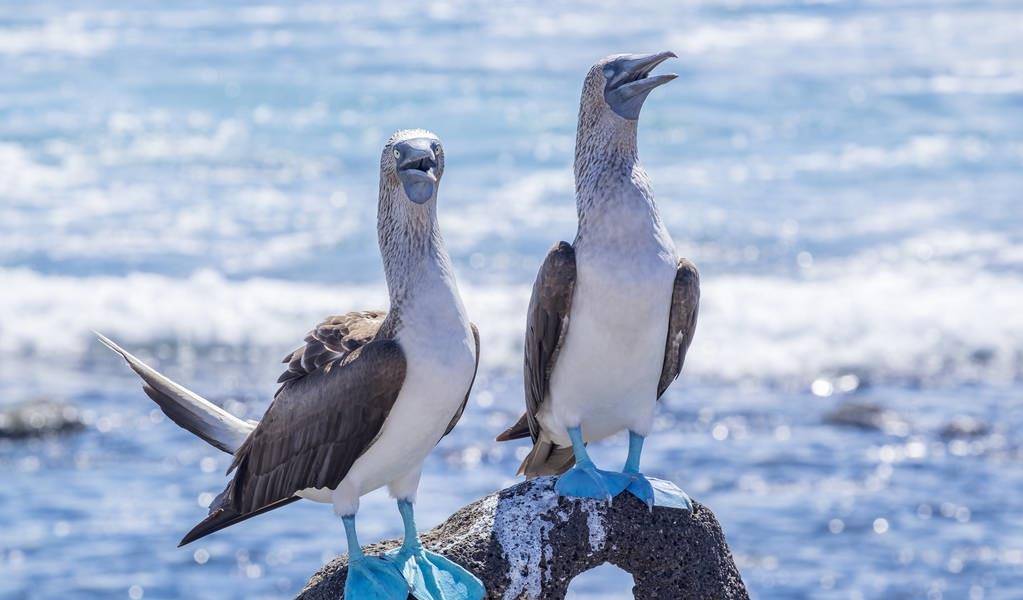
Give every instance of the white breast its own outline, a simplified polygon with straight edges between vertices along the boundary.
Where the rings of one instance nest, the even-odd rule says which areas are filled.
[[[406,376],[400,392],[379,434],[366,452],[357,459],[335,492],[311,490],[300,494],[310,499],[334,503],[339,514],[354,514],[360,496],[386,485],[399,485],[404,493],[414,494],[423,462],[436,445],[465,399],[475,372],[475,340],[452,281],[451,288],[424,286],[402,308],[402,318],[396,338],[406,358]]]
[[[656,404],[656,393],[663,362],[673,284],[677,266],[674,249],[665,231],[666,243],[656,237],[644,236],[629,238],[632,243],[591,247],[579,243],[576,254],[577,276],[566,339],[551,376],[549,397],[539,416],[543,428],[557,444],[568,445],[566,427],[582,426],[585,440],[600,440],[626,428],[645,436],[649,432]]]

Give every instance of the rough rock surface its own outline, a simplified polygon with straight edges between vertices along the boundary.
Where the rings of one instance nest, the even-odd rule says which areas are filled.
[[[709,509],[695,502],[693,513],[658,507],[651,512],[631,494],[621,494],[611,505],[593,500],[559,498],[554,490],[554,478],[544,477],[522,483],[490,495],[460,509],[441,525],[421,535],[424,545],[464,566],[484,581],[490,599],[558,600],[564,597],[572,578],[607,561],[633,575],[635,599],[742,599],[749,598],[718,523]],[[339,556],[318,571],[298,597],[304,600],[341,599],[347,570],[347,556]],[[364,547],[366,553],[377,553],[397,547],[400,540],[390,540]]]
[[[0,438],[18,439],[65,433],[81,429],[83,425],[77,409],[70,404],[43,399],[36,399],[0,408]]]

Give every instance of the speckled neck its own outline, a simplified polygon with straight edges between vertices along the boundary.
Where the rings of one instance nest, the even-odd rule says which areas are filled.
[[[450,259],[445,247],[438,223],[435,197],[422,204],[413,203],[405,197],[396,175],[381,174],[378,210],[378,236],[390,301],[390,313],[388,319],[400,319],[403,306],[419,285],[430,283],[433,278],[450,279],[453,287],[453,272]]]
[[[638,162],[637,139],[637,122],[623,119],[604,109],[594,116],[582,108],[577,129],[574,170],[577,189],[609,171],[626,175]]]
[[[581,105],[577,132],[575,166],[575,186],[579,226],[576,243],[586,238],[607,238],[611,235],[630,235],[646,229],[659,229],[661,225],[647,174],[639,163],[637,147],[637,121],[627,120],[613,113],[601,99],[585,95]]]

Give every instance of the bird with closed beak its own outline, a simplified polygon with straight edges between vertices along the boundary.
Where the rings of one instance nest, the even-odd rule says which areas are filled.
[[[402,130],[388,140],[381,156],[378,214],[378,237],[390,301],[390,311],[353,312],[328,318],[306,335],[305,344],[284,357],[287,367],[273,400],[259,423],[245,422],[161,375],[102,335],[101,340],[124,358],[143,379],[145,392],[179,425],[218,448],[234,455],[231,481],[210,506],[209,516],[183,537],[182,545],[302,498],[331,504],[343,523],[348,542],[349,569],[345,587],[346,599],[404,600],[410,592],[420,600],[481,600],[486,593],[481,582],[464,568],[421,546],[412,511],[424,461],[436,444],[455,427],[464,411],[478,366],[480,336],[467,317],[438,224],[436,195],[444,170],[444,149],[436,135],[424,130]],[[396,500],[406,533],[401,547],[380,556],[363,555],[355,529],[360,497],[385,485]]]
[[[695,329],[699,298],[699,276],[693,263],[679,256],[657,209],[650,181],[637,156],[637,124],[644,102],[653,90],[677,77],[673,74],[651,75],[655,67],[675,54],[663,52],[644,55],[612,55],[595,63],[585,78],[579,113],[574,164],[578,227],[574,243],[560,242],[550,250],[537,275],[527,313],[524,356],[525,414],[497,438],[501,441],[530,437],[534,445],[518,471],[527,476],[560,475],[555,488],[564,496],[610,499],[626,489],[645,503],[691,510],[691,499],[674,484],[645,476],[639,467],[643,445],[653,423],[657,402],[680,372]],[[598,469],[589,456],[585,445],[624,430],[629,432],[629,454],[621,472]]]

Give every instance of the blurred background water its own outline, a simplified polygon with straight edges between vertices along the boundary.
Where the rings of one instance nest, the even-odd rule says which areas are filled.
[[[441,190],[441,220],[469,311],[483,333],[482,366],[469,411],[428,461],[419,505],[421,527],[432,526],[467,502],[510,482],[524,447],[490,442],[521,408],[520,343],[529,286],[548,246],[575,233],[571,167],[579,86],[589,64],[607,53],[676,50],[678,80],[651,95],[641,120],[640,148],[664,217],[681,251],[699,264],[703,277],[701,320],[684,376],[667,394],[646,458],[647,472],[673,479],[718,514],[751,594],[758,598],[1006,598],[1023,597],[1023,403],[1023,3],[997,0],[750,0],[667,2],[390,2],[380,7],[312,2],[47,2],[4,0],[0,5],[0,407],[40,396],[71,402],[87,426],[76,435],[0,442],[0,598],[267,598],[292,596],[319,565],[344,549],[341,526],[326,507],[301,502],[178,550],[175,546],[223,484],[228,458],[174,427],[145,398],[134,375],[90,336],[100,329],[182,383],[237,413],[257,419],[272,395],[281,357],[325,314],[382,306],[385,299],[374,231],[378,152],[393,129],[418,126],[434,129],[446,143],[447,171]],[[364,498],[360,530],[365,540],[400,534],[400,520],[384,492]],[[604,569],[580,582],[578,597],[619,597],[630,584]],[[625,456],[618,437],[597,447],[598,460],[615,464]]]

